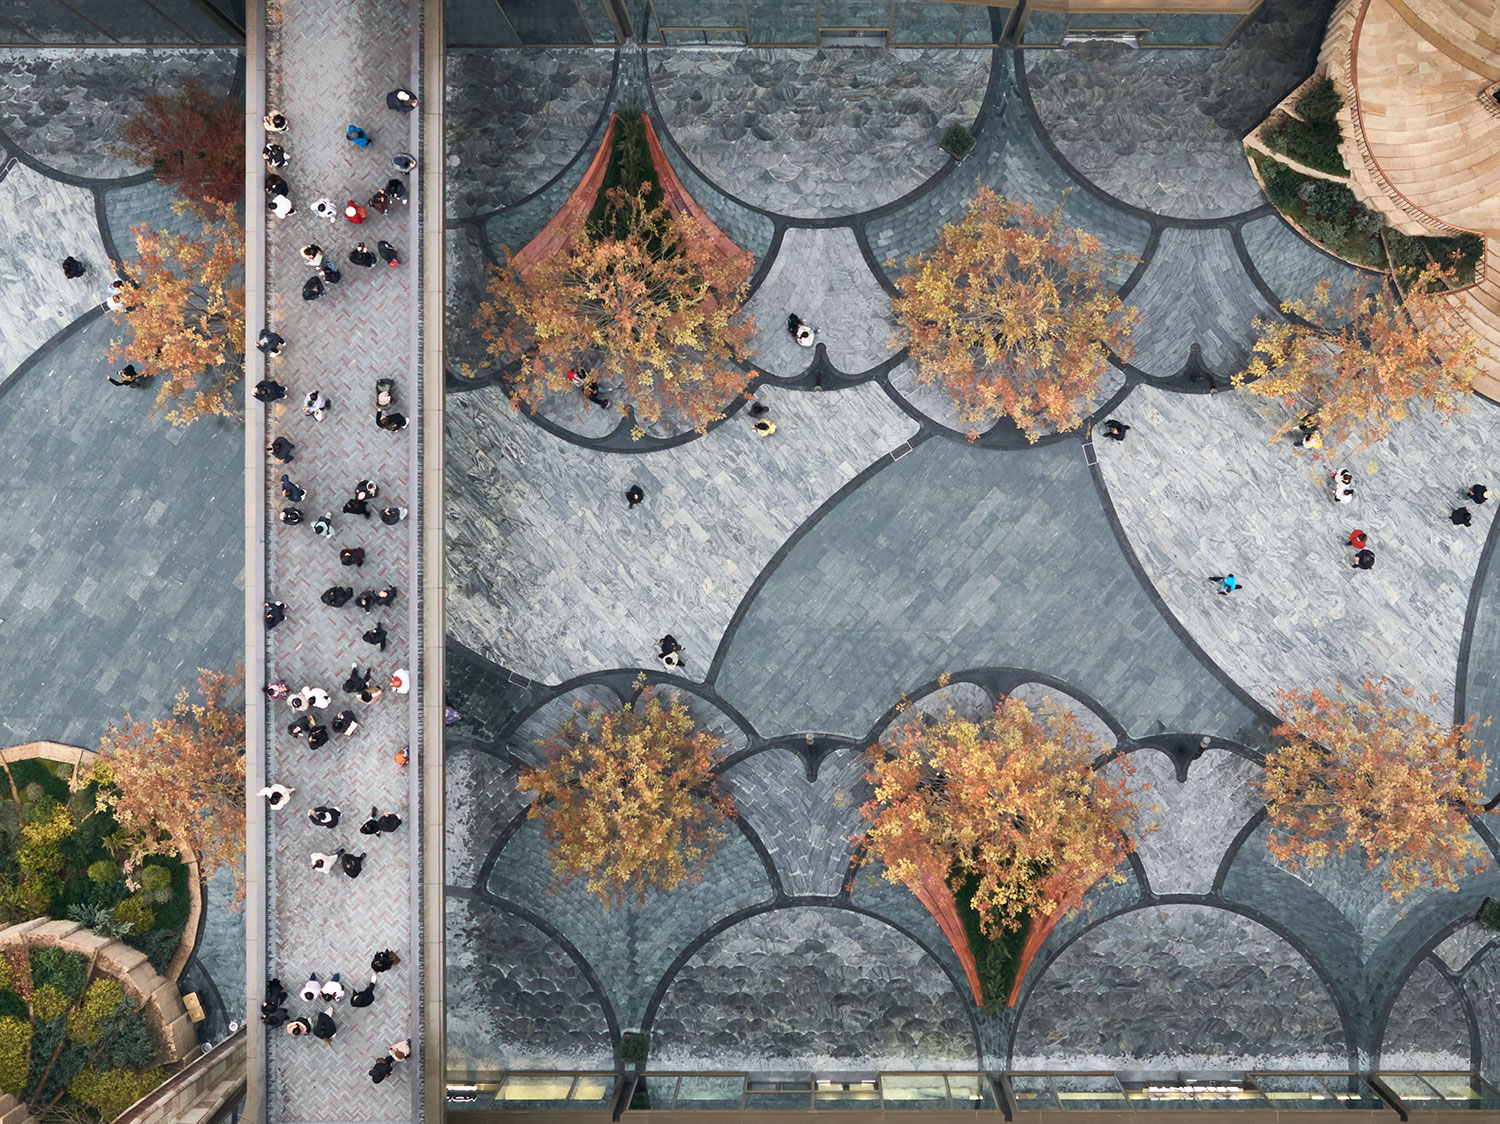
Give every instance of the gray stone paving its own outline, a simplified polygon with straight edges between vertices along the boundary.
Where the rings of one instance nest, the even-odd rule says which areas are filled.
[[[1114,413],[1133,428],[1124,442],[1099,442],[1100,467],[1125,532],[1158,593],[1213,659],[1252,695],[1270,707],[1277,689],[1361,682],[1369,674],[1438,698],[1434,714],[1451,714],[1460,630],[1475,569],[1494,505],[1475,507],[1473,527],[1453,527],[1446,516],[1469,484],[1485,478],[1500,431],[1500,414],[1482,405],[1443,426],[1425,414],[1401,424],[1387,442],[1349,460],[1307,461],[1287,440],[1268,446],[1277,419],[1259,413],[1259,402],[1240,392],[1190,397],[1142,385]],[[1369,572],[1352,570],[1347,538],[1355,527],[1366,530],[1378,562]],[[1356,500],[1347,506],[1332,503],[1327,473],[1347,465],[1355,476]],[[1234,571],[1245,587],[1228,598],[1215,596],[1208,577]]]
[[[445,879],[449,885],[466,890],[474,890],[482,864],[499,832],[517,815],[525,810],[527,801],[517,788],[519,769],[513,764],[469,747],[449,745],[445,750],[445,782],[449,799],[445,817]]]
[[[1049,211],[1061,202],[1065,223],[1095,234],[1118,262],[1112,278],[1122,284],[1133,268],[1127,258],[1142,254],[1151,231],[1148,223],[1077,187],[1039,139],[1017,92],[1011,54],[1006,52],[1001,59],[1003,86],[972,152],[955,172],[906,205],[866,222],[866,231],[875,257],[893,278],[903,272],[907,257],[931,249],[942,226],[961,217],[980,182],[1013,199],[1031,201],[1039,210]]]
[[[1379,1068],[1387,1070],[1418,1070],[1431,1072],[1468,1069],[1470,1064],[1469,1028],[1464,1020],[1454,1016],[1462,1007],[1458,989],[1430,962],[1423,961],[1411,975],[1395,1003],[1386,1026],[1378,1060]]]
[[[179,197],[174,190],[155,179],[143,183],[109,189],[105,194],[105,212],[108,229],[117,251],[127,260],[136,256],[136,244],[132,229],[142,224],[152,231],[167,231],[175,234],[194,235],[202,230],[202,223],[191,211],[179,215],[173,208]]]
[[[446,130],[448,212],[450,219],[486,212],[509,205],[542,187],[580,153],[592,136],[610,90],[615,50],[603,49],[525,47],[499,50],[467,49],[449,51],[446,60],[447,95]]]
[[[867,465],[902,443],[916,428],[875,385],[819,394],[763,388],[779,430],[769,440],[757,437],[742,416],[674,450],[625,457],[578,448],[554,438],[511,410],[500,392],[490,387],[450,398],[448,405],[448,631],[465,646],[529,678],[558,682],[582,672],[615,667],[654,666],[657,639],[670,632],[686,647],[683,672],[700,680],[739,601],[772,554],[814,509]],[[623,492],[635,481],[648,493],[644,506],[628,511]],[[523,600],[508,592],[527,588]]]
[[[1476,1014],[1480,1032],[1480,1071],[1485,1078],[1493,1083],[1500,1075],[1500,1004],[1496,1000],[1500,993],[1500,954],[1493,947],[1465,974],[1463,987]]]
[[[887,203],[920,186],[948,163],[938,144],[950,124],[972,125],[984,96],[992,53],[988,50],[932,50],[783,49],[653,52],[650,61],[654,100],[677,142],[705,175],[739,198],[773,212],[800,217],[825,217],[856,213]]]
[[[207,420],[183,429],[147,415],[154,398],[151,389],[111,387],[104,378],[114,370],[103,358],[114,325],[99,318],[60,345],[8,389],[0,419],[8,459],[4,486],[9,533],[0,542],[0,631],[6,654],[0,674],[0,743],[8,745],[42,738],[87,747],[96,745],[106,723],[129,711],[142,718],[166,714],[178,689],[196,682],[196,667],[230,670],[240,659],[243,585],[240,508],[243,486],[238,425]]]
[[[8,312],[0,332],[0,384],[41,345],[87,311],[102,304],[113,270],[100,237],[92,193],[84,188],[60,184],[19,163],[11,163],[0,181],[0,308]],[[62,276],[61,261],[70,254],[90,267],[84,277],[69,280]]]
[[[1133,205],[1165,215],[1192,218],[1232,215],[1260,205],[1262,195],[1243,155],[1242,138],[1266,117],[1272,107],[1309,74],[1331,3],[1320,0],[1270,0],[1235,40],[1223,50],[1132,50],[1119,44],[1090,44],[1062,50],[1024,51],[1027,77],[1034,104],[1054,143],[1073,166],[1104,190]]]
[[[1295,949],[1267,928],[1244,916],[1203,905],[1174,904],[1139,910],[1098,924],[1054,961],[1030,993],[1018,1023],[1011,1065],[1014,1069],[1133,1070],[1341,1069],[1349,1063],[1339,1016],[1325,985]]]
[[[228,1036],[227,1021],[245,1022],[247,1004],[244,984],[246,977],[246,917],[243,909],[234,907],[235,881],[232,871],[222,870],[206,885],[203,927],[194,950],[194,958],[200,969],[211,979],[222,1009],[215,1012],[207,1027],[200,1027],[200,1040],[206,1030],[215,1040]],[[189,980],[185,974],[183,982],[186,991]]]
[[[876,717],[909,689],[948,671],[995,665],[1037,668],[1079,685],[1137,735],[1167,729],[1233,734],[1254,723],[1251,714],[1206,671],[1170,630],[1136,582],[1096,502],[1081,450],[1070,441],[1010,454],[934,439],[880,472],[831,512],[784,558],[750,605],[728,650],[716,687],[765,736],[810,729],[862,737]],[[1144,651],[1171,676],[1142,679],[1136,663]]]
[[[1500,932],[1476,921],[1470,921],[1460,926],[1434,948],[1434,954],[1453,973],[1461,974],[1473,964],[1479,955],[1500,939]]]
[[[134,50],[98,48],[76,49],[0,49],[0,129],[36,160],[65,173],[92,178],[122,178],[146,170],[134,156],[118,152],[125,125],[149,95],[179,89],[186,77],[196,77],[212,91],[228,92],[240,52],[229,49],[168,49]]]
[[[494,1078],[501,1071],[515,1069],[611,1070],[615,1067],[609,1027],[598,994],[566,951],[532,924],[484,902],[450,895],[447,900],[446,955],[447,1070],[451,1080]]]
[[[1278,215],[1270,214],[1243,224],[1241,234],[1248,254],[1256,271],[1282,302],[1298,299],[1312,301],[1317,284],[1325,279],[1331,281],[1331,293],[1335,296],[1351,287],[1362,288],[1375,283],[1375,276],[1331,257],[1307,241]]]
[[[1474,592],[1478,599],[1467,672],[1467,682],[1459,685],[1463,688],[1464,719],[1476,719],[1472,739],[1481,743],[1480,751],[1488,763],[1485,791],[1492,796],[1500,785],[1500,562],[1492,555],[1488,567]],[[1486,475],[1480,482],[1488,483]]]
[[[363,985],[375,950],[393,948],[404,962],[381,977],[373,1007],[337,1010],[338,1035],[331,1045],[274,1031],[266,1036],[268,1120],[408,1124],[419,1101],[420,1060],[402,1067],[376,1087],[367,1072],[387,1044],[422,1032],[410,1021],[423,967],[411,924],[414,871],[409,833],[419,830],[407,773],[392,760],[397,748],[414,742],[412,724],[425,682],[405,698],[388,689],[382,702],[356,703],[338,687],[356,662],[386,689],[395,670],[415,666],[414,519],[393,527],[336,513],[332,542],[314,535],[309,524],[317,512],[339,509],[362,477],[380,484],[378,505],[395,504],[419,513],[412,449],[421,425],[416,389],[407,374],[417,341],[410,311],[418,295],[420,180],[412,180],[412,205],[370,215],[360,230],[329,226],[311,211],[314,197],[365,198],[389,177],[395,151],[421,151],[411,118],[385,109],[386,91],[404,85],[427,97],[412,66],[413,5],[405,0],[284,4],[267,40],[270,96],[288,115],[289,180],[301,211],[266,230],[268,324],[289,341],[284,355],[271,361],[271,374],[287,388],[288,398],[265,411],[265,440],[284,434],[297,446],[295,461],[284,468],[268,459],[266,596],[287,603],[287,620],[267,634],[266,675],[328,689],[337,709],[353,703],[362,729],[317,751],[285,732],[294,714],[284,702],[268,705],[266,779],[298,789],[292,807],[268,813],[266,969],[288,983],[311,971]],[[335,584],[376,589],[389,581],[400,591],[394,608],[367,617],[352,603],[336,610],[319,602],[320,592]],[[343,268],[343,281],[315,303],[300,298],[308,271],[298,251],[312,240]],[[373,390],[379,377],[395,377],[398,407],[412,423],[402,434],[385,433],[374,426]],[[403,257],[402,267],[365,270],[345,263],[355,238],[393,242]],[[338,849],[368,854],[357,884],[311,868],[310,854]],[[284,470],[308,492],[303,526],[282,526],[277,481]],[[372,805],[398,813],[405,822],[394,836],[363,837],[358,830]],[[322,802],[342,807],[343,819],[335,831],[311,825],[305,810]],[[332,402],[321,423],[297,409],[304,395],[316,388]],[[346,143],[343,124],[359,120],[374,139],[367,150]],[[360,641],[361,632],[380,621],[389,633],[385,651]],[[367,551],[362,569],[343,568],[337,554],[345,546]],[[316,1008],[293,999],[294,1015],[310,1015]],[[414,744],[410,769],[421,768],[421,747]]]
[[[1076,718],[1084,732],[1098,739],[1102,746],[1108,748],[1117,745],[1117,740],[1103,717],[1067,692],[1040,682],[1025,682],[1017,685],[1008,691],[1008,696],[1026,704],[1034,716],[1040,718],[1057,714],[1071,714]]]
[[[787,314],[796,314],[812,327],[835,369],[856,375],[880,364],[893,353],[892,340],[898,328],[890,310],[890,297],[871,274],[851,228],[845,227],[819,229],[793,228],[786,231],[776,258],[745,308],[754,317],[756,330],[751,342],[753,363],[770,374],[793,376],[803,373],[814,359],[815,349],[801,346],[787,331]]]
[[[719,934],[697,951],[672,981],[653,1021],[651,1063],[654,1068],[804,1071],[903,1069],[972,1069],[978,1049],[966,1010],[969,1001],[914,941],[878,920],[834,908],[802,907],[755,916]],[[780,986],[767,990],[770,979]]]
[[[1165,378],[1177,374],[1187,362],[1192,344],[1199,344],[1203,363],[1227,386],[1229,376],[1245,367],[1255,336],[1254,321],[1257,316],[1276,316],[1276,310],[1265,300],[1246,273],[1226,229],[1167,228],[1142,277],[1130,293],[1127,302],[1138,309],[1142,317],[1133,337],[1138,351],[1132,363],[1147,374]]]

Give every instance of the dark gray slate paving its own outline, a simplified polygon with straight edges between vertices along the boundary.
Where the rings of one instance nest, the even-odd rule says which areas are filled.
[[[1488,764],[1485,788],[1486,795],[1493,795],[1500,783],[1500,561],[1492,554],[1486,571],[1473,593],[1478,599],[1467,669],[1467,681],[1458,685],[1463,694],[1461,719],[1475,719],[1473,736]]]
[[[172,49],[132,50],[88,49],[11,49],[0,51],[0,129],[31,157],[49,166],[77,176],[118,179],[145,170],[134,157],[117,152],[127,122],[149,95],[179,90],[187,77],[196,77],[213,92],[229,92],[240,52],[228,49]]]
[[[988,50],[858,50],[781,48],[652,52],[650,77],[656,103],[676,140],[704,174],[745,201],[773,212],[800,217],[826,217],[856,213],[887,203],[920,186],[949,161],[937,145],[949,124],[972,125],[984,96],[992,53]]]
[[[753,600],[732,640],[716,686],[766,736],[806,729],[862,737],[876,718],[905,692],[947,671],[994,665],[1028,667],[1076,684],[1137,735],[1162,729],[1235,733],[1255,724],[1251,713],[1212,677],[1175,635],[1136,581],[1098,504],[1081,449],[1070,441],[1019,452],[992,452],[934,439],[872,477],[813,528],[782,561]]]
[[[1480,1034],[1480,1073],[1492,1083],[1500,1078],[1500,950],[1492,948],[1463,976],[1463,988],[1477,1016]]]
[[[977,1045],[966,1008],[972,1002],[910,937],[873,918],[830,907],[795,907],[757,915],[718,934],[692,956],[669,985],[652,1026],[651,1064],[656,1068],[801,1071],[923,1069],[972,1069],[977,1059]]]
[[[874,794],[865,779],[866,767],[863,753],[842,750],[822,759],[816,781],[808,781],[801,757],[788,749],[772,748],[740,762],[724,773],[723,786],[734,798],[738,816],[754,830],[772,857],[785,892],[794,896],[836,896],[842,889],[851,854],[851,839],[865,826],[858,807]]]
[[[1228,230],[1167,228],[1141,280],[1129,294],[1128,302],[1140,310],[1141,320],[1134,334],[1137,351],[1133,364],[1151,376],[1169,377],[1178,373],[1188,361],[1191,345],[1200,345],[1203,363],[1224,381],[1245,366],[1255,336],[1254,321],[1257,316],[1276,317],[1276,310],[1264,299],[1242,267]]]
[[[759,857],[740,831],[726,824],[726,837],[710,860],[700,883],[683,885],[669,893],[651,892],[642,906],[633,901],[609,910],[578,881],[564,886],[553,879],[538,821],[529,821],[507,845],[496,864],[486,888],[490,893],[539,914],[578,949],[597,975],[622,1027],[639,1027],[654,988],[676,956],[708,926],[739,910],[768,900],[772,890]]]
[[[953,173],[909,203],[869,221],[865,227],[874,255],[892,278],[903,272],[906,257],[927,251],[934,244],[941,227],[961,217],[979,182],[1014,200],[1029,201],[1046,213],[1062,202],[1065,223],[1097,235],[1108,250],[1121,259],[1143,252],[1151,230],[1148,223],[1077,187],[1044,146],[1024,108],[1016,88],[1011,54],[1006,53],[1001,60],[1003,83],[973,150]],[[1114,273],[1114,281],[1121,284],[1130,272],[1130,264],[1122,261]]]
[[[202,222],[190,212],[179,214],[173,208],[180,198],[174,190],[155,179],[144,183],[111,189],[105,195],[105,214],[109,232],[118,253],[128,260],[136,256],[136,245],[132,229],[143,224],[150,231],[167,231],[175,234],[192,235],[202,231]]]
[[[1244,158],[1241,140],[1281,98],[1310,73],[1331,2],[1324,0],[1270,0],[1233,43],[1223,50],[1132,50],[1118,44],[1087,45],[1064,50],[1024,52],[1027,76],[1036,109],[1054,143],[1075,168],[1105,190],[1131,204],[1166,215],[1194,218],[1235,214],[1259,205],[1262,196]]]
[[[586,147],[609,95],[615,52],[611,49],[525,47],[518,49],[455,49],[446,54],[446,182],[449,219],[485,212],[514,202],[544,186]]]
[[[448,885],[466,890],[475,888],[480,868],[502,829],[527,807],[527,797],[516,789],[519,771],[515,765],[467,746],[448,746],[445,752],[445,781],[448,800],[445,815],[445,875]]]
[[[1470,1064],[1469,1028],[1465,1020],[1456,1016],[1462,1009],[1458,990],[1431,961],[1423,961],[1407,980],[1398,997],[1385,1026],[1378,1062],[1379,1069],[1438,1071],[1468,1069]]]
[[[1343,1030],[1333,1000],[1311,965],[1271,930],[1242,915],[1202,905],[1176,904],[1138,910],[1095,926],[1058,957],[1030,993],[1019,1019],[1011,1065],[1019,1070],[1340,1068],[1347,1064]]]
[[[1326,254],[1302,237],[1278,215],[1271,214],[1244,224],[1241,228],[1241,236],[1255,270],[1282,302],[1300,299],[1312,301],[1317,284],[1325,279],[1331,282],[1331,293],[1335,296],[1350,287],[1364,288],[1376,283],[1375,275],[1358,269]]]
[[[449,1081],[492,1077],[502,1070],[608,1070],[613,1068],[613,1046],[601,999],[574,959],[558,944],[530,923],[482,901],[450,895],[446,902],[446,1059]]]
[[[7,390],[0,418],[0,441],[8,451],[6,483],[8,533],[0,543],[0,630],[5,654],[0,663],[0,741],[7,745],[42,738],[91,748],[109,721],[130,712],[141,718],[165,714],[179,688],[194,684],[198,666],[228,671],[242,658],[242,433],[235,422],[200,421],[183,430],[147,414],[153,400],[152,390],[108,386],[104,353],[114,326],[101,318],[77,333]],[[110,471],[101,485],[101,465]]]
[[[194,964],[211,982],[219,1003],[212,1018],[199,1027],[200,1040],[217,1040],[228,1035],[227,1021],[236,1020],[243,1023],[246,1015],[246,967],[245,916],[243,910],[232,905],[235,891],[234,876],[230,871],[222,870],[208,883],[205,895],[203,928],[194,950]]]

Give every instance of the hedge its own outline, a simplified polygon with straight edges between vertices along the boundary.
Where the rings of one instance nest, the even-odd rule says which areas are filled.
[[[1304,165],[1332,175],[1347,176],[1349,172],[1338,151],[1341,133],[1336,121],[1318,122],[1304,121],[1288,116],[1283,116],[1262,130],[1260,139],[1272,150],[1283,154]]]

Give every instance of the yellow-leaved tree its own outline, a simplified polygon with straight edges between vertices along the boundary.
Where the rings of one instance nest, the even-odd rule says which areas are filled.
[[[1463,411],[1479,370],[1479,339],[1457,314],[1442,290],[1456,283],[1453,269],[1433,264],[1414,280],[1403,299],[1388,285],[1336,293],[1328,281],[1319,282],[1312,299],[1287,301],[1281,310],[1301,320],[1257,318],[1252,357],[1246,369],[1233,377],[1234,384],[1291,408],[1272,440],[1289,433],[1305,414],[1314,414],[1328,447],[1357,438],[1356,450],[1380,441],[1415,408],[1424,407],[1446,416]]]
[[[941,229],[934,249],[908,259],[891,305],[901,329],[894,343],[909,348],[920,382],[948,390],[971,434],[1001,417],[1010,417],[1033,442],[1047,430],[1064,431],[1078,427],[1109,363],[1110,353],[1126,361],[1133,353],[1130,337],[1138,317],[1108,286],[1111,272],[1119,263],[1092,234],[1062,225],[1061,206],[1046,215],[981,185],[964,218]]]
[[[477,307],[472,326],[481,334],[488,356],[502,364],[519,364],[508,376],[512,404],[533,409],[550,393],[579,393],[568,372],[586,371],[586,379],[612,391],[611,405],[623,414],[630,410],[641,425],[680,419],[700,431],[723,415],[723,408],[746,388],[750,376],[738,366],[754,327],[749,317],[740,315],[753,269],[753,258],[746,250],[728,250],[694,215],[674,212],[666,202],[652,200],[652,182],[633,194],[614,187],[606,195],[603,222],[592,229],[581,213],[566,224],[564,247],[519,269],[507,248],[505,264],[492,271],[485,300]]]
[[[143,225],[132,228],[138,256],[127,266],[138,287],[125,289],[126,309],[113,315],[115,321],[130,333],[112,343],[109,355],[111,363],[134,362],[143,374],[156,376],[156,410],[169,407],[168,419],[179,426],[206,415],[238,416],[233,389],[243,376],[244,305],[243,230],[233,204],[216,204],[214,216],[203,220],[201,233],[186,235],[150,230]],[[187,205],[179,201],[173,207],[181,214]]]
[[[714,769],[723,761],[720,738],[698,728],[680,698],[665,704],[648,688],[634,704],[611,710],[599,706],[577,709],[555,734],[538,743],[547,757],[543,767],[523,769],[518,788],[536,794],[527,816],[541,821],[555,874],[566,883],[584,877],[588,889],[610,907],[633,895],[642,903],[649,888],[669,891],[685,881],[696,881],[723,834],[717,827],[733,814],[733,799],[718,789]]]
[[[1486,803],[1477,792],[1486,775],[1486,760],[1474,755],[1473,724],[1441,724],[1410,703],[1413,693],[1393,691],[1383,678],[1346,695],[1341,683],[1330,696],[1319,690],[1285,690],[1278,693],[1281,723],[1273,732],[1285,742],[1267,755],[1261,785],[1271,829],[1267,845],[1274,856],[1294,870],[1322,865],[1330,856],[1362,851],[1367,869],[1382,868],[1382,887],[1398,900],[1423,885],[1455,891],[1461,878],[1488,865],[1488,852],[1469,826],[1469,818],[1497,807],[1500,795]]]

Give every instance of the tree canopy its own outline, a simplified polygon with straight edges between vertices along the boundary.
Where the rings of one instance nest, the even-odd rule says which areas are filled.
[[[124,134],[125,147],[149,161],[160,180],[172,186],[203,218],[212,218],[223,205],[237,205],[245,190],[244,110],[236,100],[215,95],[195,78],[189,78],[177,92],[148,96],[141,110],[127,122]]]
[[[670,891],[682,883],[697,881],[723,834],[717,827],[733,814],[732,798],[718,789],[713,769],[723,760],[718,737],[698,729],[680,698],[666,704],[647,688],[634,704],[611,710],[596,706],[576,711],[552,736],[538,743],[547,757],[544,766],[522,770],[519,789],[536,794],[527,816],[541,821],[555,873],[566,883],[584,877],[588,889],[610,907],[633,895],[643,903],[649,888]]]
[[[1063,225],[1060,206],[1049,214],[1038,213],[1030,203],[1016,203],[981,185],[964,218],[941,229],[936,246],[926,254],[909,258],[892,305],[901,329],[895,343],[909,347],[920,383],[944,387],[952,396],[962,421],[974,431],[1002,417],[1010,417],[1032,441],[1047,431],[1077,428],[1106,370],[1111,352],[1124,361],[1133,354],[1130,336],[1138,317],[1107,285],[1115,261],[1094,235]]]
[[[1099,880],[1124,881],[1117,868],[1136,847],[1135,836],[1153,829],[1138,827],[1140,806],[1130,786],[1131,764],[1121,760],[1109,774],[1095,767],[1105,748],[1069,712],[1056,712],[1038,720],[1024,702],[1006,696],[990,716],[973,720],[950,711],[932,722],[908,721],[867,751],[874,795],[860,810],[869,827],[862,839],[867,855],[883,863],[885,879],[910,886],[932,871],[942,872],[956,891],[972,882],[972,904],[987,937],[1018,928],[1028,917],[1045,916],[1066,908]]]
[[[1330,696],[1319,690],[1284,690],[1278,694],[1281,723],[1273,733],[1285,743],[1267,755],[1261,786],[1271,829],[1267,843],[1272,854],[1292,870],[1321,865],[1331,856],[1361,851],[1367,869],[1382,868],[1382,887],[1398,900],[1423,885],[1453,890],[1466,874],[1488,866],[1488,853],[1469,827],[1469,818],[1489,810],[1476,791],[1486,776],[1486,764],[1469,737],[1474,725],[1437,723],[1422,708],[1410,705],[1412,693],[1393,690],[1383,679],[1346,694],[1341,683]]]

